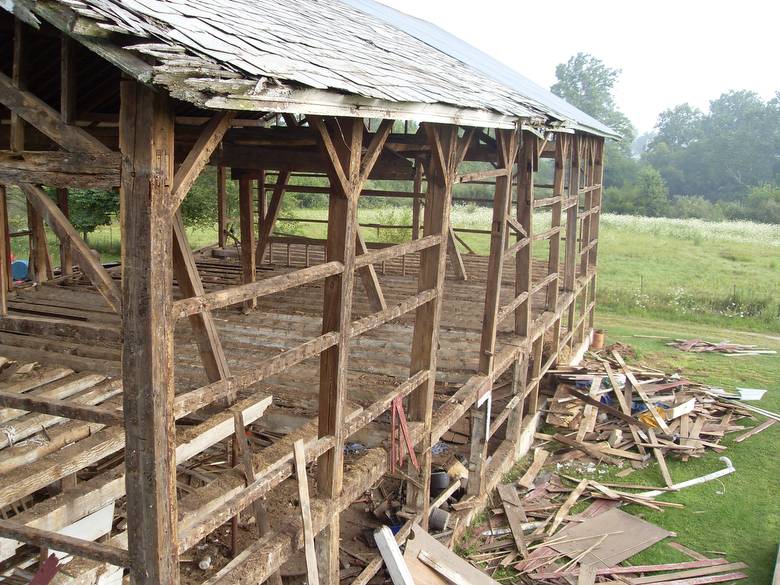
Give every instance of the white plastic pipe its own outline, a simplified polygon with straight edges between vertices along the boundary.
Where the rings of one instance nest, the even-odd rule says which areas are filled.
[[[728,457],[723,456],[718,458],[727,465],[725,468],[715,472],[696,478],[670,486],[669,490],[656,490],[644,492],[636,495],[640,497],[655,497],[671,490],[676,491],[691,486],[707,482],[724,476],[732,473],[736,471],[731,461]]]

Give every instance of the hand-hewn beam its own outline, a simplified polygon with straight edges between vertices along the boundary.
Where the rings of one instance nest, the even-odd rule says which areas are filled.
[[[490,374],[494,357],[500,307],[500,299],[504,261],[506,256],[506,245],[508,237],[508,211],[511,200],[512,188],[510,174],[516,159],[518,144],[517,132],[498,130],[499,156],[497,163],[504,174],[496,178],[490,247],[480,352],[479,371],[483,374]]]
[[[532,298],[531,294],[532,280],[533,239],[533,221],[534,175],[538,161],[538,137],[530,132],[525,132],[522,136],[522,145],[518,153],[517,192],[517,218],[520,224],[528,235],[529,242],[516,253],[515,297],[525,293],[529,294],[519,306],[515,314],[515,333],[521,336],[528,336],[532,318]]]
[[[8,244],[8,231],[9,227],[8,223],[7,210],[6,189],[5,185],[0,184],[0,316],[5,316],[9,313],[7,303],[10,278],[10,260]]]
[[[439,244],[420,251],[420,267],[418,275],[418,291],[435,290],[437,295],[430,301],[416,308],[412,341],[410,372],[412,376],[424,371],[429,373],[425,382],[419,385],[409,397],[408,418],[410,422],[421,421],[424,427],[419,454],[421,486],[408,482],[407,502],[422,513],[423,524],[427,524],[430,488],[431,455],[430,450],[432,415],[439,329],[446,265],[447,243],[449,229],[452,189],[458,164],[457,152],[466,150],[473,134],[469,133],[459,141],[456,126],[437,126],[425,124],[425,131],[432,148],[436,154],[426,166],[428,187],[424,210],[424,237],[439,236]]]
[[[0,102],[18,116],[47,136],[58,145],[71,152],[90,152],[95,153],[110,152],[109,148],[81,128],[67,124],[62,119],[59,113],[33,94],[15,87],[11,79],[6,75],[0,72]]]
[[[173,115],[167,96],[133,80],[123,80],[121,84],[120,126],[122,161],[122,251],[123,331],[122,370],[126,444],[125,455],[129,548],[131,581],[137,585],[177,584],[179,580],[174,410],[172,290],[172,222],[171,187],[173,176]]]
[[[82,270],[115,311],[121,312],[121,295],[118,287],[110,275],[94,255],[89,247],[81,238],[79,234],[50,197],[41,189],[35,185],[20,183],[19,186],[26,195],[27,199],[39,214],[43,216],[60,238],[69,240],[79,259],[79,265]]]
[[[174,178],[173,193],[173,208],[177,209],[210,159],[213,152],[217,148],[235,116],[234,112],[228,111],[216,113],[204,127],[196,142],[177,171]]]
[[[24,182],[58,188],[97,188],[110,189],[119,186],[120,153],[73,153],[57,151],[0,151],[0,181],[10,184]]]
[[[383,147],[389,131],[382,131],[369,147],[369,158],[363,160],[362,151],[364,124],[362,119],[339,119],[332,122],[339,127],[332,130],[321,118],[315,117],[309,119],[320,133],[323,150],[330,161],[329,179],[332,191],[329,201],[328,232],[326,247],[326,259],[343,263],[344,271],[325,280],[324,286],[323,333],[337,333],[338,343],[320,354],[319,437],[333,436],[335,445],[318,459],[318,491],[320,496],[334,500],[341,494],[343,478],[344,408],[347,395],[347,368],[355,271],[355,260],[357,235],[357,203],[363,184],[361,177],[368,177]],[[317,553],[322,583],[329,585],[339,585],[339,519],[336,513],[317,540]]]

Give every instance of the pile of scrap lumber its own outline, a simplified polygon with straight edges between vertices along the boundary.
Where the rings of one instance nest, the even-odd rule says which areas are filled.
[[[746,578],[744,563],[734,563],[722,558],[708,558],[676,542],[666,543],[691,558],[690,561],[669,564],[629,566],[624,561],[675,534],[621,510],[619,506],[625,502],[654,506],[671,506],[647,496],[627,492],[649,487],[598,482],[590,479],[579,480],[547,471],[538,472],[543,450],[536,449],[533,465],[517,483],[499,485],[488,518],[473,530],[461,548],[469,552],[468,560],[498,581],[517,583],[592,584],[597,582],[640,584],[660,583],[686,585],[732,581]],[[575,514],[571,510],[582,501],[589,501],[588,507]]]
[[[680,339],[676,339],[666,345],[676,347],[682,351],[695,353],[712,352],[716,352],[731,355],[772,355],[777,353],[776,351],[754,345],[750,345],[738,344],[725,341],[714,343],[698,339],[692,339],[688,340]]]
[[[641,365],[628,366],[619,352],[588,353],[580,366],[554,369],[553,386],[547,389],[546,432],[538,432],[529,468],[515,483],[500,485],[492,498],[487,519],[461,544],[471,562],[500,582],[565,584],[622,583],[636,584],[695,585],[746,579],[745,564],[720,558],[709,558],[678,543],[667,542],[690,560],[666,564],[631,566],[625,562],[638,553],[675,534],[621,510],[623,504],[633,504],[656,510],[682,508],[682,504],[664,501],[659,496],[735,472],[727,457],[721,457],[727,466],[705,476],[675,484],[666,463],[667,457],[697,458],[707,451],[723,452],[723,437],[738,432],[737,443],[758,434],[779,420],[778,415],[744,402],[764,395],[760,390],[728,392]],[[598,472],[606,472],[605,463],[623,468],[615,474],[621,478],[654,461],[658,463],[660,485],[641,485],[600,480]],[[743,425],[748,420],[759,422],[750,429]]]
[[[643,467],[652,459],[656,460],[666,488],[674,484],[665,459],[670,456],[684,459],[701,456],[706,450],[725,451],[722,438],[731,433],[744,433],[735,440],[740,441],[765,429],[777,419],[777,415],[729,395],[720,390],[645,366],[628,366],[619,353],[613,351],[610,355],[590,354],[580,366],[554,369],[557,383],[547,409],[546,422],[554,428],[554,433],[537,433],[537,438],[547,443],[563,445],[569,453],[558,456],[567,459],[585,459],[635,468]],[[766,417],[767,421],[748,431],[738,420]]]

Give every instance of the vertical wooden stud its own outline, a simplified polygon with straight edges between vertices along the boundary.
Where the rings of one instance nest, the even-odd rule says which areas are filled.
[[[7,247],[9,226],[8,225],[6,194],[6,189],[5,185],[0,185],[0,315],[5,316],[8,314],[8,296],[10,276],[10,259],[9,250]]]
[[[254,223],[255,223],[254,205],[251,187],[251,179],[242,176],[239,180],[239,202],[240,224],[241,250],[242,284],[255,283],[256,275],[256,252]],[[258,301],[254,298],[243,302],[243,308],[245,312],[255,310]]]
[[[529,294],[525,301],[520,304],[515,314],[515,333],[520,336],[529,336],[532,319],[532,299],[530,293],[532,287],[533,242],[533,211],[534,189],[534,172],[536,168],[538,153],[538,140],[535,134],[526,131],[522,138],[522,144],[518,156],[518,165],[517,180],[518,184],[517,207],[517,219],[525,231],[529,240],[528,244],[518,251],[516,258],[515,296],[525,292]]]
[[[223,249],[226,244],[226,236],[225,232],[227,227],[227,202],[226,179],[226,168],[222,165],[217,166],[217,203],[218,225],[218,246]]]

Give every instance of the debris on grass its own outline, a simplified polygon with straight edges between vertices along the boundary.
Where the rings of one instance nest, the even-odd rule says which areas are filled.
[[[464,549],[470,562],[500,582],[565,584],[582,583],[677,583],[686,585],[744,580],[746,564],[708,556],[688,549],[691,561],[653,565],[631,566],[625,563],[635,554],[675,534],[618,509],[626,503],[657,510],[683,508],[682,504],[665,501],[658,496],[735,472],[727,457],[721,457],[725,466],[696,479],[675,483],[666,464],[668,457],[686,461],[710,451],[721,453],[727,448],[722,439],[735,433],[737,443],[752,437],[775,424],[772,414],[743,400],[761,398],[755,393],[726,393],[700,383],[644,365],[627,365],[620,352],[612,348],[587,355],[580,366],[553,369],[553,385],[547,389],[546,428],[536,433],[531,465],[516,483],[501,486],[498,499],[485,521],[475,528]],[[605,479],[613,465],[622,469],[616,475],[621,478],[654,462],[659,470],[657,485],[641,485]],[[751,427],[743,425],[750,421],[758,423]]]
[[[746,345],[733,343],[726,341],[714,343],[698,339],[682,340],[684,339],[676,339],[666,345],[674,347],[682,351],[695,353],[714,352],[732,355],[773,355],[777,353],[776,351],[754,345]]]

